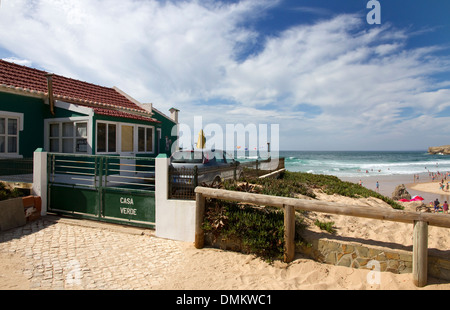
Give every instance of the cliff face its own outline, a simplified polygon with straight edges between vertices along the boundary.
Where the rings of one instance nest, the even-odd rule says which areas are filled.
[[[445,145],[443,146],[433,147],[429,147],[428,149],[428,153],[433,154],[439,154],[450,155],[450,145]]]

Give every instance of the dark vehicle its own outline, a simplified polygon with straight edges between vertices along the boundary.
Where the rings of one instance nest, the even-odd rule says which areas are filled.
[[[201,185],[204,184],[212,186],[219,184],[222,180],[229,179],[238,178],[242,176],[242,169],[239,164],[239,162],[234,160],[229,154],[221,150],[207,150],[201,151],[194,150],[196,151],[180,151],[176,152],[170,157],[172,192],[174,192],[178,189],[193,189],[195,185],[194,175],[195,167],[197,167],[197,185]]]

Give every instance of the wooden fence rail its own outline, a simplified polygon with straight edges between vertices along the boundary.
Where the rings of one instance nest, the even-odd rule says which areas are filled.
[[[285,251],[284,258],[285,262],[291,262],[295,254],[295,245],[294,241],[295,229],[295,210],[302,210],[333,214],[351,216],[375,219],[413,224],[413,281],[416,286],[421,287],[425,286],[427,282],[428,240],[428,225],[450,228],[450,215],[403,211],[404,210],[368,208],[361,206],[351,206],[343,204],[322,201],[273,196],[218,189],[201,187],[196,187],[195,191],[196,195],[196,213],[195,248],[203,248],[204,244],[204,233],[201,227],[205,210],[205,198],[212,198],[266,206],[278,207],[283,209],[285,214],[284,218],[285,234]]]

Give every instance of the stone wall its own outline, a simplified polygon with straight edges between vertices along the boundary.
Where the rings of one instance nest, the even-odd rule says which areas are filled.
[[[308,245],[296,244],[296,252],[304,255],[316,261],[323,263],[339,266],[373,270],[376,265],[381,272],[390,272],[398,274],[408,273],[412,273],[412,251],[393,249],[362,244],[322,238],[310,241]],[[441,253],[430,250],[428,258],[428,275],[435,278],[446,280],[450,280],[450,257],[446,257]],[[231,251],[242,252],[242,247],[239,240],[226,240],[219,238],[215,241],[211,234],[205,234],[205,243],[213,247]]]
[[[308,245],[297,245],[296,251],[301,253],[317,261],[333,265],[350,267],[354,268],[373,269],[374,266],[373,261],[378,261],[379,271],[386,272],[390,272],[399,274],[404,273],[412,273],[412,251],[399,250],[373,246],[368,246],[363,244],[332,240],[323,238],[314,240]],[[429,251],[428,262],[428,275],[439,279],[450,280],[450,258],[447,258],[440,254]]]

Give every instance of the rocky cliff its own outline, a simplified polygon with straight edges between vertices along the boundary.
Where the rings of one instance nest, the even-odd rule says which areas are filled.
[[[428,149],[428,153],[433,154],[439,154],[450,155],[450,145],[445,145],[443,146],[433,147],[429,147]]]

